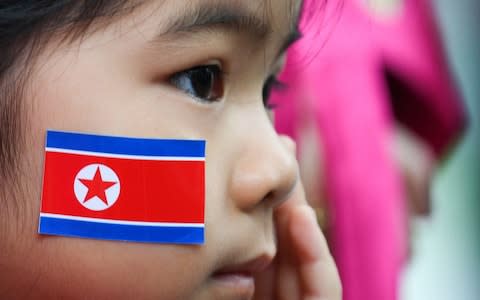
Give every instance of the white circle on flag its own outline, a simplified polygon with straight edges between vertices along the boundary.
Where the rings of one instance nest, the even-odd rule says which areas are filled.
[[[101,164],[90,164],[81,169],[77,174],[74,181],[74,192],[77,199],[81,205],[90,210],[97,211],[105,210],[113,206],[118,199],[120,192],[120,180],[117,174],[108,166]]]

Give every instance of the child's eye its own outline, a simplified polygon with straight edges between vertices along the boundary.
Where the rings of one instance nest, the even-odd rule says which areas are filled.
[[[207,65],[203,66],[200,66],[176,73],[170,79],[170,83],[182,91],[203,102],[218,102],[223,96],[223,75],[220,66],[216,65]]]
[[[263,100],[264,106],[268,109],[274,109],[275,105],[269,102],[270,100],[271,92],[275,90],[283,90],[287,87],[286,84],[278,80],[278,78],[274,75],[270,75],[272,76],[268,77],[264,85],[263,90]]]

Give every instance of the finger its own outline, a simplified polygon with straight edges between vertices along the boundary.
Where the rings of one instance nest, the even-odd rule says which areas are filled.
[[[295,269],[290,258],[292,257],[292,248],[289,231],[289,214],[292,206],[287,206],[286,208],[280,210],[276,209],[275,214],[275,226],[277,247],[278,251],[272,266],[267,271],[260,274],[255,278],[256,291],[254,299],[278,299],[276,300],[285,299],[293,300],[298,298],[297,297],[293,297],[291,292],[295,291],[294,295],[298,294],[298,287],[291,288],[291,283],[295,283],[295,286],[298,286],[296,275],[292,280],[292,273],[296,273],[291,269]],[[301,185],[294,189],[295,190],[289,198],[289,201],[301,194]]]
[[[339,277],[335,264],[329,250],[325,239],[318,226],[313,209],[306,205],[297,207],[292,211],[290,221],[290,231],[291,237],[296,254],[296,258],[298,265],[298,272],[300,283],[302,290],[302,299],[316,299],[341,300],[341,289]]]
[[[304,188],[301,182],[299,175],[298,176],[296,184],[291,193],[288,197],[287,201],[279,207],[281,212],[283,210],[288,210],[292,207],[299,204],[306,204],[307,202],[305,197]],[[296,145],[294,141],[290,138],[281,134],[280,140],[284,147],[290,151],[292,155],[296,156]],[[297,167],[297,174],[299,174],[298,166]]]
[[[308,202],[306,200],[303,184],[299,178],[288,200],[283,203],[283,204],[276,208],[275,215],[276,213],[276,218],[281,219],[287,219],[291,212],[291,210],[298,206],[308,205]],[[287,227],[284,228],[287,229]]]
[[[294,155],[296,155],[296,144],[289,136],[285,135],[279,135],[280,142]]]
[[[254,299],[262,300],[271,299],[280,300],[285,299],[292,300],[299,299],[299,290],[300,292],[295,263],[292,261],[293,251],[289,231],[289,216],[290,208],[281,214],[275,214],[275,222],[276,238],[278,251],[273,263],[266,272],[263,272],[255,278],[255,283],[256,287]]]
[[[276,258],[277,266],[274,285],[275,289],[275,300],[287,299],[291,300],[300,299],[300,282],[298,276],[298,268],[294,259],[295,255],[290,232],[290,223],[291,213],[295,207],[306,204],[302,183],[299,181],[294,190],[287,203],[276,209],[275,216],[275,220],[277,236],[277,246],[279,250]]]
[[[300,293],[299,282],[297,272],[297,267],[292,259],[295,253],[292,247],[292,243],[289,232],[290,216],[287,212],[292,210],[285,210],[285,213],[280,214],[276,214],[277,245],[279,250],[276,259],[277,266],[275,276],[275,299],[281,300],[285,299],[292,300],[299,299]]]
[[[255,277],[255,287],[254,300],[263,300],[274,299],[274,286],[275,280],[276,266],[275,261],[268,269]]]
[[[292,300],[301,299],[301,288],[297,271],[297,268],[293,262],[290,260],[283,263],[279,264],[278,269],[276,273],[275,290],[275,298],[272,298],[278,300]]]

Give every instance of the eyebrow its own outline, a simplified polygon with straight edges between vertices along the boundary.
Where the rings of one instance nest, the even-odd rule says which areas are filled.
[[[186,12],[181,16],[174,19],[169,25],[164,34],[182,33],[183,32],[188,33],[215,27],[222,27],[229,30],[234,30],[247,33],[258,38],[265,38],[271,31],[270,25],[264,20],[243,9],[235,9],[234,7],[222,5],[208,6],[202,5]]]
[[[200,5],[190,10],[185,11],[184,14],[171,20],[163,31],[158,36],[165,36],[183,33],[193,33],[220,28],[229,31],[233,31],[251,36],[256,39],[265,40],[273,32],[272,25],[264,18],[259,17],[258,15],[241,7],[222,4],[214,5]],[[300,17],[298,14],[291,22],[290,31],[281,44],[280,50],[278,56],[285,52],[290,46],[302,37],[298,26]]]

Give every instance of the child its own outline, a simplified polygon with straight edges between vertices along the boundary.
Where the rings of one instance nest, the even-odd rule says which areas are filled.
[[[248,0],[196,1],[131,1],[109,0],[87,1],[15,1],[0,2],[0,123],[0,299],[251,299],[340,299],[339,281],[335,266],[310,209],[306,204],[298,178],[292,142],[274,132],[268,113],[270,91],[275,87],[275,75],[280,71],[285,50],[297,37],[296,28],[301,2],[291,0],[265,1]],[[207,141],[206,171],[206,244],[199,246],[130,243],[39,235],[37,231],[42,184],[45,133],[47,129],[150,138],[203,139]]]

